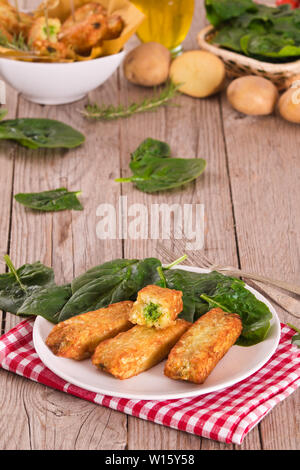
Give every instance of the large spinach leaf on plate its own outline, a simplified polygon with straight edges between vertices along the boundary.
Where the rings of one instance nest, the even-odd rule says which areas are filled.
[[[59,286],[55,285],[37,289],[27,296],[18,310],[17,314],[21,316],[41,316],[53,323],[57,323],[60,312],[63,307],[70,298],[72,293],[70,284]]]
[[[228,312],[238,313],[241,318],[243,327],[241,335],[236,343],[243,346],[250,346],[258,343],[264,340],[270,328],[270,321],[272,315],[267,305],[256,298],[249,290],[245,288],[245,283],[238,279],[232,278],[228,278],[218,283],[214,293],[210,295],[202,294],[201,298],[207,301],[210,307],[219,307]]]
[[[163,272],[167,287],[183,291],[183,303],[184,307],[180,317],[192,322],[196,321],[198,318],[212,308],[219,307],[226,311],[236,313],[240,315],[243,326],[242,334],[237,341],[237,345],[250,346],[262,341],[265,337],[270,327],[270,320],[272,316],[268,306],[259,300],[245,287],[245,283],[238,279],[230,277],[214,271],[207,273],[196,273],[178,269]]]
[[[21,266],[16,270],[7,256],[6,261],[10,269],[9,273],[0,275],[0,309],[22,316],[40,315],[53,323],[57,323],[79,314],[105,307],[110,304],[126,300],[135,300],[140,289],[150,284],[156,284],[183,292],[183,310],[180,317],[193,322],[210,309],[217,306],[225,311],[237,313],[241,316],[243,327],[242,334],[236,343],[245,346],[249,346],[264,340],[269,329],[272,316],[267,305],[257,299],[245,286],[244,281],[215,272],[199,273],[181,269],[169,269],[184,258],[183,257],[165,268],[157,258],[135,259],[116,259],[94,267],[74,279],[71,284],[59,286],[55,284],[53,270],[38,262]]]
[[[193,322],[197,320],[202,314],[206,313],[209,309],[207,302],[200,297],[202,293],[213,294],[218,283],[224,276],[216,272],[206,273],[198,273],[181,269],[163,270],[164,282],[160,280],[157,283],[162,286],[165,284],[165,286],[171,289],[180,290],[183,292],[183,310],[180,317],[188,321]]]
[[[158,278],[157,268],[161,266],[161,262],[155,258],[148,258],[141,260],[135,259],[131,260],[123,259],[117,259],[92,268],[82,275],[74,279],[71,285],[73,294],[62,310],[59,316],[59,321],[63,321],[72,316],[89,311],[105,307],[110,304],[125,300],[135,300],[138,291],[147,285],[155,283]]]
[[[55,120],[39,118],[18,118],[16,119],[4,120],[0,122],[0,140],[3,139],[13,140],[17,142],[21,145],[33,149],[42,148],[65,148],[70,149],[81,145],[85,139],[84,135],[70,126],[59,121]]]
[[[52,269],[44,265],[38,261],[32,264],[27,263],[16,270],[10,260],[6,255],[5,259],[10,269],[9,273],[0,274],[0,309],[21,316],[36,315],[40,315],[55,323],[57,314],[62,308],[71,294],[70,286],[56,286],[54,279],[54,273]]]
[[[58,189],[35,193],[19,193],[14,196],[17,202],[18,202],[29,208],[40,211],[47,211],[45,212],[53,211],[55,212],[69,209],[78,210],[84,210],[80,202],[77,197],[82,191],[72,192],[69,191],[65,188],[60,188]]]
[[[140,144],[140,146],[131,154],[130,168],[132,172],[132,176],[127,178],[119,178],[115,180],[118,182],[132,182],[140,190],[147,193],[151,193],[170,189],[181,186],[194,180],[202,174],[206,166],[206,160],[199,158],[192,158],[188,159],[182,158],[174,158],[170,157],[170,148],[166,143],[149,138]]]

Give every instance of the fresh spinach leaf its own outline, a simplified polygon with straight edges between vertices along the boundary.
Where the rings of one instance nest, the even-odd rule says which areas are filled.
[[[228,312],[238,313],[241,317],[243,328],[242,333],[237,342],[238,345],[249,346],[258,343],[264,339],[269,329],[272,316],[271,312],[265,304],[257,299],[245,286],[245,283],[241,280],[224,275],[215,271],[208,273],[198,273],[177,269],[171,270],[164,270],[163,274],[164,280],[160,279],[157,284],[173,289],[181,290],[183,294],[183,310],[179,317],[191,322],[195,322],[202,315],[212,308],[219,307]]]
[[[54,274],[52,269],[45,266],[38,261],[32,264],[25,264],[13,272],[6,273],[0,275],[0,309],[12,313],[17,314],[19,309],[27,297],[38,290],[39,288],[54,285]]]
[[[164,269],[163,272],[164,280],[160,279],[157,283],[162,287],[166,287],[177,290],[181,290],[183,294],[182,298],[183,302],[183,310],[179,317],[194,323],[197,319],[202,315],[208,311],[209,307],[206,301],[201,298],[201,294],[205,293],[212,296],[215,291],[216,287],[219,282],[226,277],[214,271],[209,273],[197,273],[180,269]]]
[[[63,321],[70,317],[75,315],[104,307],[110,304],[125,300],[135,300],[138,291],[147,285],[155,283],[158,278],[157,267],[161,266],[161,262],[155,258],[147,258],[143,260],[128,260],[124,259],[114,260],[95,267],[78,277],[74,279],[71,285],[73,294],[62,310],[59,316],[59,321]]]
[[[39,118],[18,118],[20,119],[2,120],[0,123],[0,139],[14,140],[23,146],[33,149],[44,147],[45,148],[73,148],[82,144],[85,139],[84,135],[70,126],[59,121]]]
[[[157,140],[151,138],[147,138],[142,142],[136,150],[132,153],[131,158],[132,161],[138,161],[142,159],[146,155],[154,157],[158,157],[162,158],[171,156],[171,151],[170,147],[167,143]]]
[[[255,11],[256,9],[255,4],[250,0],[206,0],[205,4],[206,6],[206,12],[208,20],[215,26],[217,26],[226,20],[237,17],[249,10],[249,9]]]
[[[201,297],[203,300],[207,301],[210,308],[219,307],[225,311],[239,314],[242,321],[243,327],[241,335],[236,343],[243,346],[248,346],[256,344],[264,340],[270,328],[270,321],[272,315],[267,305],[257,299],[245,286],[244,282],[238,279],[228,277],[227,279],[217,284],[215,291],[212,295],[202,294]]]
[[[23,316],[40,315],[54,323],[56,322],[56,317],[71,295],[71,286],[55,286],[53,270],[44,265],[38,261],[32,264],[26,264],[17,269],[14,268],[13,264],[6,254],[5,259],[10,269],[10,273],[0,274],[0,309],[18,315]]]
[[[22,316],[41,316],[53,323],[57,322],[60,311],[72,295],[71,286],[69,283],[68,285],[60,286],[56,285],[38,289],[33,291],[27,296],[17,312],[17,315]]]
[[[290,5],[281,5],[277,7],[272,7],[256,3],[251,0],[206,0],[206,7],[207,17],[211,23],[216,28],[213,36],[211,42],[225,48],[259,60],[277,63],[292,61],[300,57],[300,16],[299,9],[291,10]]]
[[[206,166],[206,161],[203,159],[191,158],[193,159],[175,158],[170,158],[170,149],[168,145],[162,142],[151,139],[146,139],[131,156],[130,168],[133,174],[130,178],[120,178],[115,180],[118,182],[131,182],[135,184],[138,189],[144,192],[149,193],[166,190],[181,186],[195,179],[202,174]]]
[[[213,307],[219,306],[225,311],[237,313],[241,316],[243,331],[236,344],[247,346],[255,344],[263,340],[268,332],[272,315],[267,306],[256,298],[245,286],[241,280],[229,277],[214,271],[209,273],[197,273],[181,269],[170,269],[186,256],[163,268],[159,259],[153,258],[139,259],[116,259],[94,267],[74,279],[70,285],[56,286],[53,270],[38,262],[31,264],[25,264],[18,269],[14,268],[10,260],[5,258],[12,272],[0,275],[0,309],[22,316],[40,315],[53,323],[57,323],[78,314],[98,309],[113,303],[125,300],[135,300],[140,289],[149,284],[155,284],[182,291],[183,295],[183,310],[179,317],[193,322]]]
[[[70,192],[65,188],[59,188],[59,189],[47,191],[36,193],[19,193],[14,196],[17,202],[18,202],[29,208],[40,211],[60,211],[69,209],[78,210],[84,210],[80,202],[77,197],[77,195],[81,194],[81,191],[74,192]]]

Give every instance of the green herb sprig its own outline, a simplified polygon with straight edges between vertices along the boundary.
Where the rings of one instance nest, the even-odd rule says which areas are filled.
[[[127,106],[121,104],[117,106],[109,105],[110,106],[94,104],[88,104],[81,113],[87,118],[95,120],[101,120],[105,121],[116,120],[116,119],[129,117],[135,114],[153,111],[160,107],[168,105],[170,100],[174,98],[177,94],[177,91],[180,85],[168,82],[160,92],[154,96],[145,99],[138,103],[134,102]]]
[[[1,30],[0,31],[0,46],[17,51],[22,52],[26,52],[30,51],[30,45],[26,43],[26,41],[22,33],[18,35],[14,35],[11,41],[5,36]]]

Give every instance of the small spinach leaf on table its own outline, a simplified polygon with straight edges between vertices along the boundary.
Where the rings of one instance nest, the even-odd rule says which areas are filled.
[[[136,150],[132,153],[131,158],[132,161],[138,161],[143,158],[146,154],[149,156],[162,158],[171,156],[171,151],[170,147],[167,143],[157,140],[151,138],[147,138],[142,142]]]
[[[131,182],[135,184],[138,189],[144,192],[149,193],[166,190],[181,186],[195,179],[202,174],[206,166],[206,161],[203,159],[191,158],[193,159],[177,158],[170,157],[170,150],[168,144],[152,139],[146,139],[131,156],[130,168],[133,174],[130,178],[119,178],[115,180],[118,182]]]
[[[0,122],[0,139],[5,139],[17,141],[20,145],[33,149],[42,148],[74,148],[82,144],[85,139],[84,135],[70,126],[59,121],[49,119],[35,118],[17,118],[19,119],[4,120]]]
[[[69,209],[78,210],[84,210],[80,202],[77,197],[82,191],[73,192],[69,192],[66,188],[59,188],[59,189],[47,191],[36,193],[19,193],[14,196],[17,202],[18,202],[29,208],[40,211],[60,211]]]

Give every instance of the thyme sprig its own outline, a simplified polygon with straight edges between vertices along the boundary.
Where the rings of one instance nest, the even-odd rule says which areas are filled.
[[[154,96],[145,99],[138,103],[134,102],[127,106],[121,104],[117,106],[110,105],[108,106],[89,103],[81,113],[86,117],[90,119],[106,121],[129,117],[134,114],[152,111],[154,111],[159,107],[168,105],[170,100],[176,96],[179,85],[175,84],[170,81],[165,86],[159,93]]]

